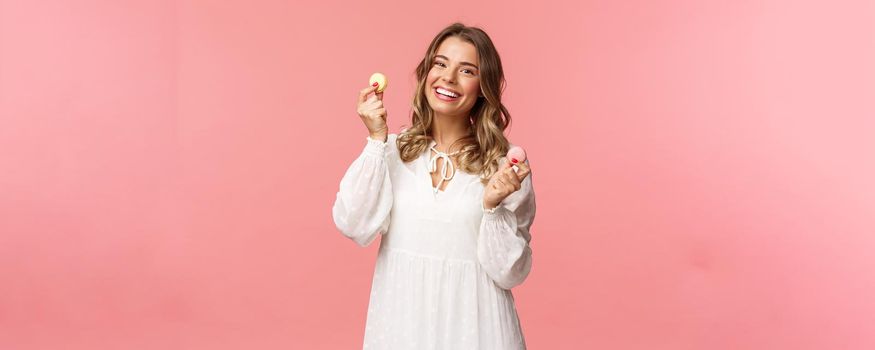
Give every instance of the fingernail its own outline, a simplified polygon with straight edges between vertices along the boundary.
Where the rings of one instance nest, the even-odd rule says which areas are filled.
[[[376,82],[371,85],[374,87],[375,87],[379,85],[380,84]]]
[[[517,162],[518,164],[518,160],[514,158],[512,158],[511,161],[516,164]]]

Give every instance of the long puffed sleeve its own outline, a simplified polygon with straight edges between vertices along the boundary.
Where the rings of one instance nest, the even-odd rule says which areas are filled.
[[[531,270],[532,258],[532,251],[529,245],[531,239],[530,230],[536,211],[535,196],[532,184],[532,172],[522,181],[520,190],[511,194],[496,207],[489,210],[484,209],[484,214],[481,222],[478,240],[477,255],[481,266],[492,280],[500,287],[504,289],[510,289],[522,283],[526,278]]]
[[[387,160],[388,148],[393,146],[395,135],[390,135],[386,142],[368,137],[366,146],[361,154],[350,166],[341,180],[340,185],[332,211],[334,223],[341,233],[363,247],[368,246],[380,234],[384,234],[388,229],[393,201],[393,196]]]

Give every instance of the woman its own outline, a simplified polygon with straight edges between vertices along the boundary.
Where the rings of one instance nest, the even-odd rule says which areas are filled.
[[[365,349],[526,349],[510,288],[522,283],[531,269],[530,229],[535,215],[535,199],[528,162],[508,161],[505,156],[510,146],[503,133],[510,121],[510,115],[500,100],[504,79],[499,55],[487,34],[480,29],[456,23],[446,28],[435,37],[417,68],[417,90],[413,99],[412,126],[399,134],[389,134],[381,93],[376,93],[376,85],[362,90],[358,100],[358,113],[369,132],[364,150],[348,169],[341,181],[333,209],[333,219],[340,232],[362,246],[367,246],[379,235],[383,235],[374,272],[364,343]]]

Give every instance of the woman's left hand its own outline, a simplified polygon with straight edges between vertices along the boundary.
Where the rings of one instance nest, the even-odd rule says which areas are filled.
[[[508,196],[521,188],[521,183],[531,172],[530,167],[524,163],[513,164],[505,159],[498,171],[491,176],[485,188],[483,202],[484,209],[491,209],[495,207]],[[515,165],[519,168],[518,172],[514,171],[513,166]]]

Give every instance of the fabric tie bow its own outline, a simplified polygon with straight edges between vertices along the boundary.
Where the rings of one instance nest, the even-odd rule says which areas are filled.
[[[430,173],[435,173],[437,166],[437,159],[443,159],[444,161],[440,171],[441,179],[437,186],[434,189],[434,193],[437,194],[443,182],[449,180],[453,178],[455,173],[455,169],[451,160],[450,161],[450,157],[461,152],[457,151],[450,154],[445,153],[437,150],[433,145],[430,149],[436,153],[431,159],[429,169]]]

